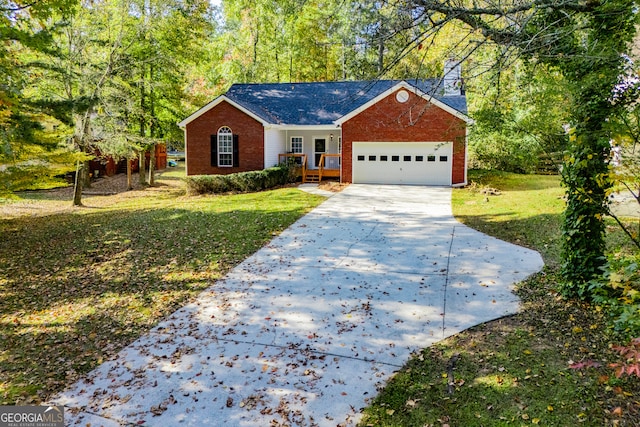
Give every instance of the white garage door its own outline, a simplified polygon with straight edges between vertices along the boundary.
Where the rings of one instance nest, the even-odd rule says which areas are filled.
[[[441,143],[425,142],[353,142],[353,165],[352,170],[354,183],[389,184],[440,185],[451,185],[452,165],[452,144],[448,142]]]

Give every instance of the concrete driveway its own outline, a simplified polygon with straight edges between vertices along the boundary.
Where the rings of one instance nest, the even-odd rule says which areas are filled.
[[[352,185],[320,205],[206,291],[193,303],[179,310],[119,354],[115,360],[108,361],[55,399],[55,403],[67,405],[65,416],[69,425],[235,426],[263,426],[276,425],[331,426],[356,424],[362,410],[413,352],[474,325],[518,311],[518,300],[511,292],[513,284],[542,269],[543,263],[539,253],[494,239],[458,223],[451,215],[451,189],[431,187]]]

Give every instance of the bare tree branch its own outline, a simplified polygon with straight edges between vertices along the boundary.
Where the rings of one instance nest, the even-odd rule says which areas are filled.
[[[37,4],[39,0],[36,0],[32,2],[25,5],[21,5],[16,3],[15,6],[11,7],[0,7],[0,12],[17,12],[28,9]]]

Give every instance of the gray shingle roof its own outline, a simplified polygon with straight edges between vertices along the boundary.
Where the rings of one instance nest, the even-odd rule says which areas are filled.
[[[269,123],[293,125],[328,125],[360,107],[401,82],[403,80],[380,80],[376,81],[362,81],[260,84],[233,84],[225,96]],[[429,80],[406,80],[405,82],[463,114],[467,114],[466,96],[444,96],[439,79]]]

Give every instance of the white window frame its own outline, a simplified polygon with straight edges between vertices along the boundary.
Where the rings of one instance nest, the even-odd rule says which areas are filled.
[[[292,136],[290,139],[290,143],[291,153],[296,154],[303,154],[304,152],[304,137],[300,136]],[[299,151],[296,150],[294,143],[299,143]]]
[[[231,128],[227,126],[224,126],[219,129],[217,133],[218,154],[218,167],[233,167],[233,134]]]

